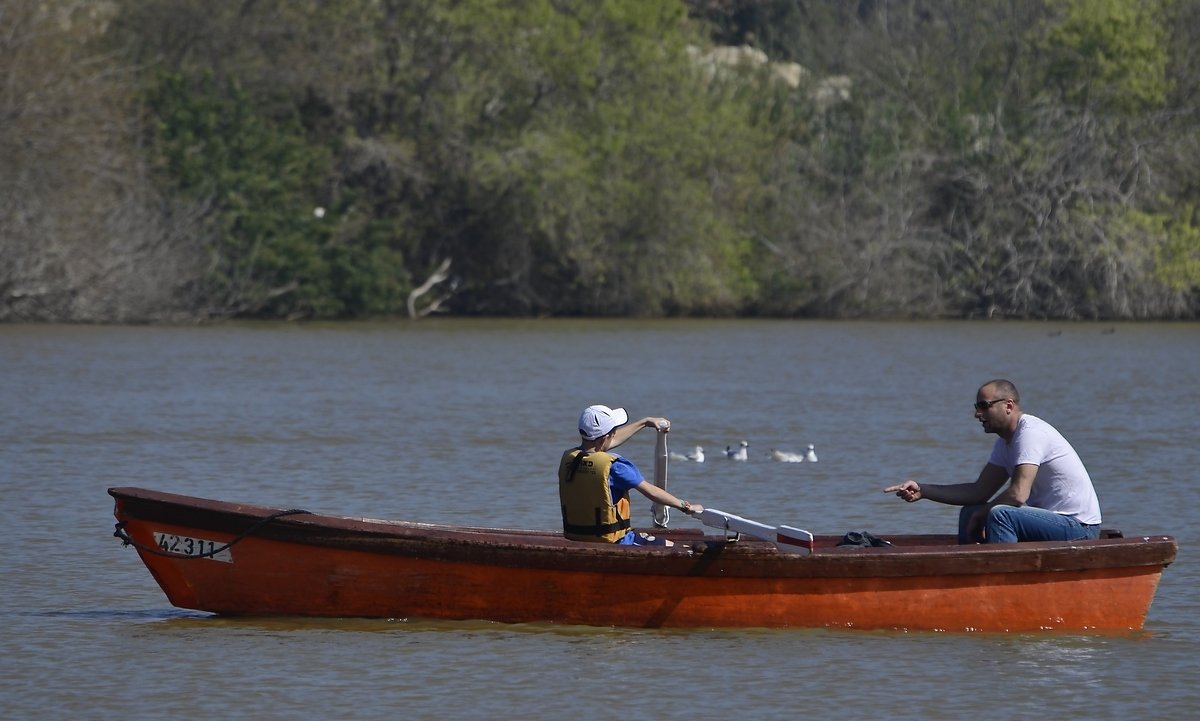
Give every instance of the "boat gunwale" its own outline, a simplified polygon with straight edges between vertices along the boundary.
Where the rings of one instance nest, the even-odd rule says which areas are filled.
[[[885,547],[836,547],[839,536],[819,535],[812,555],[779,552],[770,542],[753,539],[732,540],[691,529],[653,531],[673,540],[676,545],[634,547],[571,541],[552,531],[459,526],[341,516],[307,512],[272,519],[246,538],[434,560],[543,569],[666,575],[716,575],[732,577],[887,577],[933,575],[969,575],[1155,567],[1159,571],[1174,560],[1178,548],[1174,538],[1163,535],[1105,538],[1092,541],[1042,542],[996,545],[947,545],[947,535],[889,535],[896,545]],[[266,506],[225,502],[139,488],[119,487],[108,490],[129,519],[236,536],[281,509]]]

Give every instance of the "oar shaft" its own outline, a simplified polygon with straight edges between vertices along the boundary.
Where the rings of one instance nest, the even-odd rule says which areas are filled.
[[[703,524],[712,527],[722,529],[728,533],[736,533],[772,542],[778,550],[791,553],[812,553],[814,546],[813,535],[808,531],[788,526],[772,526],[714,509],[706,508],[697,517]]]

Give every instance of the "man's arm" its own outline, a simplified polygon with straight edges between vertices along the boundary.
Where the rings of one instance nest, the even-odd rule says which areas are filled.
[[[899,497],[909,502],[926,499],[950,505],[966,506],[986,503],[1008,480],[1008,474],[1003,467],[988,463],[981,471],[976,481],[971,483],[949,484],[919,484],[915,481],[911,480],[885,488],[884,492],[893,492]]]
[[[1016,466],[1011,482],[1008,487],[998,496],[993,500],[992,505],[1006,505],[1021,506],[1026,503],[1030,495],[1033,483],[1039,468],[1037,464],[1021,464]]]

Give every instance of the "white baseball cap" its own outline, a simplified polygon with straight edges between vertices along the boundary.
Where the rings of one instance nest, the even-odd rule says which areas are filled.
[[[615,428],[628,422],[628,415],[624,408],[612,409],[603,405],[592,405],[585,409],[579,419],[579,431],[585,440],[595,440],[609,433]]]

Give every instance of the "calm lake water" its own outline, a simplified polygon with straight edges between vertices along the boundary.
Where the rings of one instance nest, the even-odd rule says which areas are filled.
[[[959,719],[975,716],[1117,719],[1190,718],[1200,711],[1200,537],[1195,490],[1200,479],[1200,324],[750,322],[746,321],[476,321],[427,319],[417,323],[222,326],[195,328],[0,326],[0,541],[3,545],[0,650],[0,716],[6,719],[520,719],[832,719]],[[981,433],[970,408],[978,384],[995,376],[1016,381],[1026,410],[1049,420],[1074,444],[1096,481],[1107,526],[1135,534],[1168,533],[1180,541],[1180,558],[1166,571],[1144,631],[1113,636],[957,634],[807,630],[664,631],[417,620],[229,620],[172,608],[133,551],[112,537],[110,486],[131,485],[209,497],[350,515],[550,529],[559,523],[554,473],[561,450],[578,440],[574,425],[584,405],[603,403],[672,419],[671,450],[705,447],[707,463],[671,463],[670,488],[685,498],[758,520],[827,532],[949,532],[957,510],[927,502],[908,505],[880,490],[907,477],[939,482],[975,479],[994,437]],[[650,472],[655,437],[647,430],[620,450]],[[819,463],[781,464],[768,459],[771,448],[798,451],[813,442]],[[750,461],[725,461],[721,449],[747,439]]]

